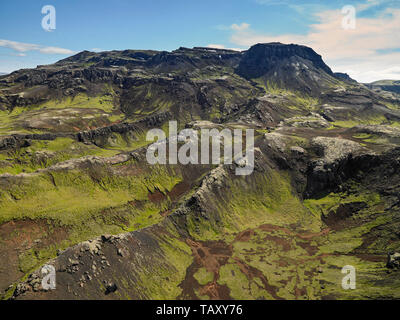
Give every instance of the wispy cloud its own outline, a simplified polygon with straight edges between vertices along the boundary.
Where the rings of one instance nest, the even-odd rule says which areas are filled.
[[[400,60],[400,52],[395,52],[400,46],[400,9],[387,8],[375,17],[358,18],[356,29],[344,30],[341,25],[343,17],[341,10],[325,10],[314,14],[318,22],[310,26],[310,30],[306,35],[293,34],[271,35],[257,32],[247,23],[235,24],[231,26],[232,33],[230,41],[236,45],[248,47],[257,43],[273,42],[294,43],[306,45],[311,47],[323,56],[326,61],[334,70],[347,72],[359,81],[367,82],[390,77],[400,78],[398,69],[394,68]],[[371,5],[378,1],[371,0]]]
[[[220,49],[226,49],[230,50],[241,51],[246,50],[242,48],[228,48],[223,45],[219,44],[210,44],[206,46],[209,48]]]
[[[325,6],[332,5],[340,5],[340,3],[352,4],[358,7],[360,10],[369,8],[369,7],[381,5],[391,5],[399,0],[358,0],[338,1],[334,1],[326,2],[319,0],[302,0],[301,3],[297,0],[255,0],[256,3],[264,5],[285,5],[290,6],[294,5],[296,6],[321,5]]]
[[[0,39],[0,47],[10,48],[11,49],[17,52],[19,56],[24,56],[25,52],[32,51],[37,51],[44,54],[61,54],[66,55],[76,53],[73,51],[68,49],[57,47],[47,46],[43,46],[35,44],[26,43],[13,41],[9,40]]]

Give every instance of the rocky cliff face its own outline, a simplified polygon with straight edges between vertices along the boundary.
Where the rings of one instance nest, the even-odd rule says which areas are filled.
[[[245,52],[207,48],[180,48],[171,52],[131,50],[94,53],[85,51],[51,65],[17,71],[0,77],[0,255],[0,292],[4,299],[352,299],[399,298],[397,268],[400,239],[399,175],[400,101],[396,96],[358,83],[342,74],[334,74],[317,53],[305,46],[272,43],[255,45]],[[149,165],[146,160],[146,132],[152,128],[167,128],[168,120],[177,120],[180,128],[255,129],[255,169],[250,176],[235,176],[236,165]],[[357,290],[344,291],[340,285],[343,265],[353,265],[357,271]],[[44,291],[42,268],[45,264],[56,267],[57,290]]]
[[[280,64],[284,61],[293,58],[300,58],[308,61],[317,69],[322,70],[328,74],[333,75],[331,70],[323,61],[321,56],[317,54],[314,50],[308,47],[293,44],[287,45],[279,43],[270,43],[268,44],[258,44],[253,46],[247,51],[243,55],[238,67],[238,72],[245,77],[251,79],[260,77],[268,73],[275,68],[277,64]]]

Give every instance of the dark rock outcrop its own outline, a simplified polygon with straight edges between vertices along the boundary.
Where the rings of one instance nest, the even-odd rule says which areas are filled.
[[[391,269],[398,268],[396,269],[400,269],[400,253],[396,252],[390,252],[389,254],[388,252],[387,262],[386,266]]]
[[[266,44],[257,44],[253,46],[243,54],[243,58],[241,60],[237,69],[238,74],[248,79],[261,77],[262,76],[273,70],[276,65],[284,60],[287,60],[291,58],[296,57],[311,61],[314,67],[323,70],[329,75],[333,75],[331,70],[323,61],[320,55],[319,55],[312,49],[308,47],[293,44],[287,45],[280,43],[268,43]]]
[[[351,78],[347,73],[336,72],[335,71],[334,76],[337,78],[341,80],[342,80],[354,83],[357,82],[357,81]]]

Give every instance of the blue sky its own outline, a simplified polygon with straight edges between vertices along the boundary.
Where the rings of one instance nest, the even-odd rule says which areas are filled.
[[[400,58],[400,39],[398,33],[400,25],[400,1],[384,0],[303,0],[204,0],[200,1],[186,0],[154,0],[150,1],[122,0],[107,1],[103,0],[48,0],[44,1],[28,0],[0,1],[0,72],[10,72],[17,69],[52,63],[81,50],[146,49],[173,50],[179,47],[208,46],[245,49],[258,42],[280,41],[286,43],[298,43],[308,45],[314,48],[334,70],[348,72],[359,81],[371,81],[383,78],[400,78],[400,69],[396,66]],[[56,10],[56,29],[51,32],[45,31],[41,25],[44,15],[40,11],[44,5],[53,5]],[[353,30],[345,30],[340,26],[344,16],[341,11],[344,5],[354,5],[357,16],[357,27]]]

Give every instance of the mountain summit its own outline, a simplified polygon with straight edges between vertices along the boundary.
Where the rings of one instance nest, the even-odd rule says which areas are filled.
[[[292,88],[296,88],[307,91],[318,90],[321,86],[335,83],[334,75],[329,67],[323,61],[321,57],[312,49],[308,47],[293,44],[287,45],[279,43],[268,43],[266,44],[256,44],[244,53],[242,58],[239,63],[237,70],[239,74],[247,79],[262,78],[283,87]]]

